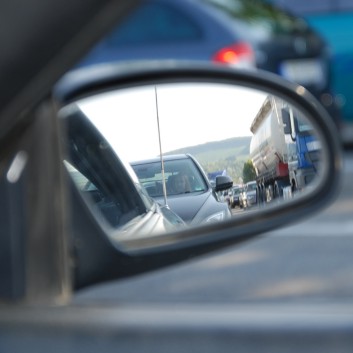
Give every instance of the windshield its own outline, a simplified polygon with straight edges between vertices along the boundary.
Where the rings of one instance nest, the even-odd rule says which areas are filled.
[[[190,158],[183,159],[169,160],[164,161],[164,180],[166,185],[167,196],[173,195],[206,191],[208,187],[200,171]],[[154,161],[150,162],[144,162],[132,163],[132,166],[141,183],[151,197],[163,197],[163,178],[161,165],[161,161]]]
[[[233,189],[233,195],[239,195],[241,191],[241,188],[236,188],[238,189]]]
[[[247,187],[247,191],[257,190],[256,189],[256,183],[250,183],[252,184],[248,184]]]

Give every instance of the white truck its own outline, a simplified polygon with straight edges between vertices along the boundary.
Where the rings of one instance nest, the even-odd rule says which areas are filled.
[[[269,202],[274,199],[281,197],[288,198],[292,196],[295,191],[302,190],[314,179],[318,169],[320,160],[320,146],[319,142],[313,133],[312,128],[299,114],[299,112],[282,100],[273,96],[269,95],[264,102],[261,108],[252,123],[250,129],[253,134],[250,145],[250,154],[252,162],[256,172],[256,176],[258,198],[259,202]]]

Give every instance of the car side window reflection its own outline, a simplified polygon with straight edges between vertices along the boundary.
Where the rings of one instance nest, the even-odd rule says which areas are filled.
[[[111,227],[120,228],[124,226],[132,220],[137,217],[145,214],[150,205],[145,202],[130,177],[123,164],[107,142],[81,112],[77,111],[68,118],[66,122],[66,127],[69,135],[67,148],[68,152],[64,164],[77,188],[94,210],[94,214],[102,217]]]
[[[94,209],[113,227],[118,227],[124,224],[123,216],[124,214],[124,208],[121,203],[118,202],[105,192],[103,188],[98,187],[84,175],[69,163],[65,160],[65,166],[66,166],[73,181],[80,191],[83,196],[92,204]]]

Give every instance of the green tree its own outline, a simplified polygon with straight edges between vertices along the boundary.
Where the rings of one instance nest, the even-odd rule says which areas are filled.
[[[256,179],[256,173],[255,169],[251,160],[249,160],[245,162],[243,168],[243,182],[246,183],[248,182]]]

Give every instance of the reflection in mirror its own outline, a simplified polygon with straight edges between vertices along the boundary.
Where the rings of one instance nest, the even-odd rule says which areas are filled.
[[[195,226],[232,219],[256,212],[268,207],[274,207],[306,193],[319,181],[320,171],[324,161],[319,138],[309,120],[297,109],[278,97],[252,89],[224,84],[198,83],[173,83],[138,87],[112,91],[81,100],[63,109],[61,114],[69,121],[79,111],[84,120],[95,126],[101,135],[99,142],[100,149],[112,149],[120,159],[127,162],[122,164],[133,182],[129,185],[113,178],[111,153],[109,163],[101,161],[107,157],[102,152],[90,161],[90,153],[84,152],[85,162],[77,156],[70,162],[70,169],[85,175],[80,182],[79,189],[83,192],[95,189],[95,197],[89,202],[101,202],[100,213],[109,218],[109,224],[117,229],[127,229],[126,224],[137,224],[136,218],[143,219],[145,210],[162,209],[162,217],[169,217],[171,225]],[[92,152],[96,149],[89,145],[81,128],[78,139]],[[155,232],[165,232],[167,227],[156,227]],[[82,170],[82,164],[86,168],[91,162],[90,173]],[[123,193],[127,199],[123,203],[118,196]],[[112,221],[118,211],[120,221]],[[98,184],[102,185],[103,193],[96,190]],[[116,192],[114,188],[125,188]],[[133,187],[135,191],[129,191],[128,187]]]

